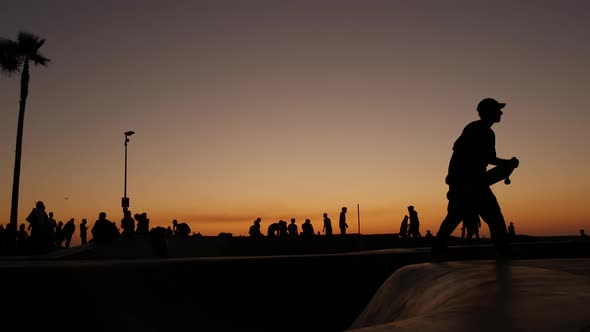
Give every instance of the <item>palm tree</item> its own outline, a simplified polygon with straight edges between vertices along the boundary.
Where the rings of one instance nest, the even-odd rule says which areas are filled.
[[[5,74],[11,76],[16,73],[21,73],[21,80],[19,110],[16,145],[12,195],[12,201],[10,219],[10,227],[11,231],[9,235],[12,242],[16,241],[19,190],[21,158],[24,118],[30,78],[29,69],[29,63],[45,66],[51,61],[42,55],[39,50],[45,42],[45,39],[41,39],[37,36],[31,33],[20,31],[16,41],[0,38],[0,71]]]

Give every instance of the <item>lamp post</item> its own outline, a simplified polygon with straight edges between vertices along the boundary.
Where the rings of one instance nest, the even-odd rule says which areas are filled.
[[[122,206],[123,210],[126,210],[129,206],[129,199],[127,196],[127,145],[129,141],[129,136],[133,135],[136,132],[132,131],[128,131],[124,133],[125,137],[125,143],[124,141],[125,151],[125,159],[124,180],[124,195],[122,199]]]

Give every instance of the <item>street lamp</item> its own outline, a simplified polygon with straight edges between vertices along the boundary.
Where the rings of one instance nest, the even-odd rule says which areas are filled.
[[[122,199],[122,207],[125,211],[129,206],[129,199],[127,196],[127,191],[126,193],[127,185],[127,144],[129,141],[129,136],[130,136],[136,133],[133,131],[128,131],[124,133],[125,137],[125,143],[124,141],[125,151],[125,161],[124,188],[124,195]]]

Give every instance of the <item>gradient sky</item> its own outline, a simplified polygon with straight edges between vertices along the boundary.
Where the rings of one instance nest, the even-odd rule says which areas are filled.
[[[59,220],[87,218],[91,226],[103,210],[110,220],[120,222],[124,175],[124,131],[135,130],[128,147],[128,191],[132,213],[147,212],[152,225],[170,226],[172,218],[190,223],[193,231],[208,235],[226,232],[245,235],[254,218],[261,217],[263,228],[278,220],[310,218],[318,231],[325,211],[336,224],[341,206],[348,206],[349,232],[357,233],[357,203],[360,207],[361,233],[396,233],[408,205],[414,205],[420,216],[422,233],[429,229],[435,232],[446,213],[445,178],[452,145],[466,124],[477,119],[476,104],[487,96],[508,103],[501,123],[495,125],[498,157],[519,157],[521,166],[513,173],[511,185],[497,184],[494,188],[507,220],[515,223],[517,233],[536,235],[576,235],[581,227],[590,230],[588,155],[589,130],[588,91],[590,84],[590,2],[584,1],[218,1],[21,1],[3,5],[0,14],[0,36],[15,39],[20,29],[48,39],[41,52],[53,61],[46,67],[32,67],[30,90],[25,120],[20,197],[19,224],[39,199]],[[0,82],[0,223],[9,221],[20,77],[1,77]]]

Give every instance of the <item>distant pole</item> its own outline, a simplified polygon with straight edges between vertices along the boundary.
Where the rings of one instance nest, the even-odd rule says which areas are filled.
[[[359,236],[361,234],[360,227],[360,208],[358,202],[357,205],[357,214],[358,228],[358,232]]]
[[[129,199],[127,196],[127,145],[129,141],[129,136],[133,135],[135,133],[132,131],[128,131],[124,133],[125,137],[124,148],[125,146],[125,155],[124,176],[124,195],[122,199],[122,207],[125,211],[129,206]]]
[[[127,185],[127,147],[129,140],[126,135],[125,139],[124,148],[125,155],[124,162],[124,196],[122,197],[126,198],[127,197],[126,193]],[[127,207],[125,206],[123,205],[123,207]]]

